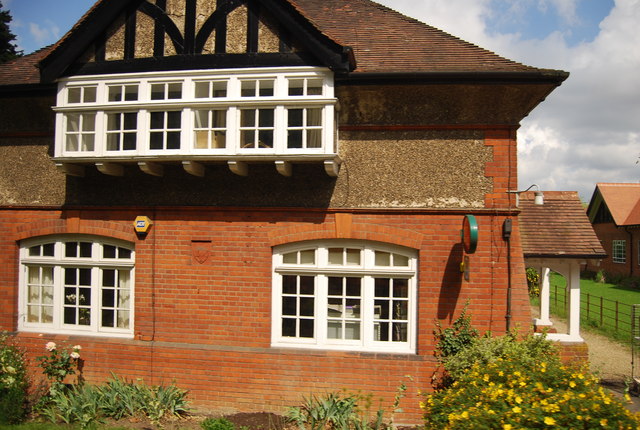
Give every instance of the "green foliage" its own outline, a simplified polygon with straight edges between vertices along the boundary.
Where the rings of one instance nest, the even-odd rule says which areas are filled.
[[[100,412],[100,393],[95,387],[85,384],[77,385],[69,387],[59,384],[54,384],[51,388],[46,400],[39,405],[37,409],[40,415],[52,422],[63,422],[66,424],[78,423],[81,428],[86,428],[96,422],[100,422],[102,418]]]
[[[540,293],[540,275],[535,268],[530,267],[526,269],[526,275],[528,287],[529,297],[539,297]]]
[[[68,376],[76,375],[78,370],[78,361],[80,358],[80,350],[82,349],[80,345],[76,345],[72,347],[68,347],[60,348],[55,342],[48,342],[45,347],[49,354],[35,358],[38,362],[49,382],[53,386],[57,384],[63,384]]]
[[[339,429],[349,429],[349,423],[357,419],[357,415],[355,411],[358,398],[354,396],[343,397],[335,393],[331,393],[323,397],[313,395],[309,398],[305,398],[303,406],[290,409],[288,414],[289,418],[298,424],[299,428],[306,429],[308,424],[311,430],[322,429],[329,427]]]
[[[585,370],[566,366],[557,361],[542,361],[532,364],[512,355],[485,363],[477,362],[456,380],[451,387],[429,395],[421,405],[425,413],[426,429],[513,429],[550,427],[567,429],[594,428],[637,429],[640,422],[624,405],[599,386],[596,378]]]
[[[224,418],[208,418],[201,422],[201,427],[205,430],[235,430],[235,425],[230,421]]]
[[[477,330],[471,326],[471,318],[467,315],[468,301],[459,316],[450,327],[443,329],[439,321],[436,323],[437,327],[435,334],[437,343],[436,348],[436,352],[440,358],[452,356],[472,344],[479,335]]]
[[[8,336],[4,334],[0,334],[0,424],[11,424],[20,422],[24,418],[26,411],[26,392],[28,384],[24,353],[17,346],[13,344]]]
[[[188,403],[186,399],[187,392],[172,385],[148,386],[143,383],[132,383],[113,375],[111,379],[105,384],[101,386],[95,386],[84,384],[68,387],[61,384],[54,384],[44,402],[39,405],[38,411],[41,416],[52,422],[77,423],[83,428],[97,422],[101,422],[103,418],[111,418],[118,420],[126,417],[143,416],[155,423],[166,417],[173,416],[182,416],[188,413]]]
[[[455,380],[460,379],[466,371],[476,364],[484,365],[512,357],[517,358],[523,366],[533,366],[537,363],[544,361],[548,363],[559,361],[558,354],[555,345],[543,336],[535,335],[529,335],[519,340],[517,333],[510,333],[500,337],[486,337],[475,339],[472,344],[461,350],[457,354],[443,358],[442,361],[449,377]]]
[[[389,423],[384,422],[385,409],[381,407],[375,412],[371,412],[372,394],[364,395],[360,393],[355,394],[345,392],[341,394],[331,393],[321,397],[313,395],[309,398],[305,398],[303,406],[290,408],[288,412],[288,419],[296,423],[300,429],[319,430],[329,429],[342,430],[378,430],[394,428],[393,421],[394,414],[402,411],[399,405],[407,389],[406,383],[402,382],[397,389],[392,408]]]
[[[0,0],[0,64],[18,57],[22,55],[22,51],[17,50],[14,41],[17,37],[10,31],[9,25],[12,20],[12,17],[8,11],[4,10],[2,2]]]

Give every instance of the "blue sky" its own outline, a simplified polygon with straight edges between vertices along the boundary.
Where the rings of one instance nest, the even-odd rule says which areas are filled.
[[[523,121],[518,133],[519,169],[520,189],[536,182],[544,190],[577,190],[584,200],[590,199],[596,182],[640,182],[640,164],[636,163],[640,154],[640,33],[637,29],[640,23],[640,0],[378,0],[382,4],[506,57],[532,66],[569,71],[572,75]],[[12,31],[17,35],[19,48],[28,53],[55,42],[93,5],[94,0],[0,0],[13,16]]]

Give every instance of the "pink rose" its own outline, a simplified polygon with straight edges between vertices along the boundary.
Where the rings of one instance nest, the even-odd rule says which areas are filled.
[[[51,352],[55,350],[56,350],[56,343],[54,342],[49,342],[45,345],[45,349]]]

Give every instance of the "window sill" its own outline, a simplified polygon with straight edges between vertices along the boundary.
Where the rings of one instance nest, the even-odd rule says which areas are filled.
[[[137,164],[142,171],[152,176],[164,176],[164,164],[181,164],[186,172],[197,177],[204,177],[207,164],[220,164],[225,163],[232,172],[240,176],[249,176],[249,163],[274,163],[276,170],[282,175],[287,177],[292,176],[292,165],[300,163],[323,163],[326,174],[332,177],[337,177],[340,169],[341,160],[337,154],[296,154],[288,155],[266,154],[253,154],[231,155],[225,154],[200,156],[196,155],[182,156],[173,154],[158,156],[136,156],[126,157],[122,156],[106,157],[54,157],[53,161],[58,169],[67,175],[81,177],[85,175],[86,167],[93,164],[103,174],[114,176],[124,176],[124,165]]]

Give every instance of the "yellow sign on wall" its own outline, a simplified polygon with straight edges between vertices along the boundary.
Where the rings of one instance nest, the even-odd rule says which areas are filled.
[[[134,228],[137,233],[147,233],[152,224],[151,220],[146,216],[139,216],[135,218],[134,223]]]

